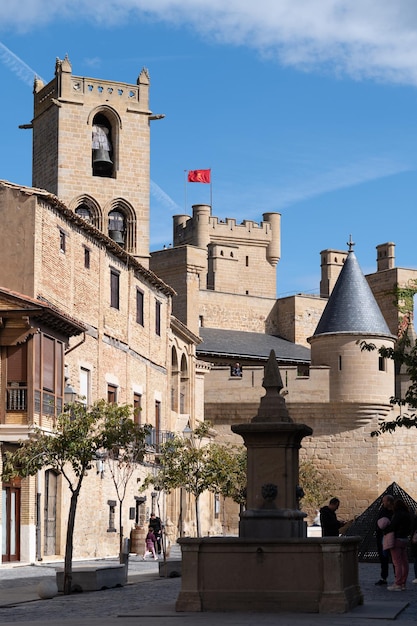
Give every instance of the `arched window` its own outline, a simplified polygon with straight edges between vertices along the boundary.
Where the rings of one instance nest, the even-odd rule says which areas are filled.
[[[75,213],[80,217],[86,221],[86,222],[91,223],[92,219],[91,218],[91,212],[87,205],[83,204],[81,205],[75,209]]]
[[[180,413],[185,414],[189,413],[189,377],[187,360],[185,355],[183,354],[181,358],[181,374],[180,397]]]
[[[108,225],[108,233],[109,237],[119,245],[124,247],[125,241],[126,229],[124,216],[121,212],[116,210],[112,210],[109,214]]]
[[[99,112],[94,118],[92,128],[92,162],[93,176],[109,177],[113,177],[113,166],[112,155],[113,151],[112,144],[112,130],[111,125],[106,116]]]
[[[171,408],[173,411],[178,412],[179,404],[179,371],[177,353],[176,349],[173,345],[171,353]]]

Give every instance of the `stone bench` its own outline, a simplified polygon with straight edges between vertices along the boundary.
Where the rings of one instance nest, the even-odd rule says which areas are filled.
[[[122,586],[126,583],[126,570],[125,565],[111,565],[107,566],[95,566],[73,567],[72,572],[72,591],[93,591]],[[56,573],[56,579],[58,590],[61,593],[64,589],[64,569],[59,569]]]

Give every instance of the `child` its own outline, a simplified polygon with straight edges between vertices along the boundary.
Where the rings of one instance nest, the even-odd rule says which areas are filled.
[[[155,545],[156,539],[152,526],[149,526],[147,536],[146,534],[145,543],[145,551],[142,560],[146,559],[147,552],[151,552],[153,555],[154,560],[158,560],[158,558],[155,552]]]

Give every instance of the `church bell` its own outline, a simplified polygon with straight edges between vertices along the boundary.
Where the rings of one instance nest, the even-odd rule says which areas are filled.
[[[121,246],[124,246],[125,241],[124,240],[124,235],[122,231],[120,230],[109,230],[109,237],[116,243]]]
[[[109,151],[102,148],[93,150],[93,166],[95,170],[102,171],[108,171],[112,169],[113,163],[110,158]]]

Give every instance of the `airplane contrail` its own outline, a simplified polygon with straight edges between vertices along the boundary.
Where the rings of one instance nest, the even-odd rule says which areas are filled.
[[[35,77],[37,77],[44,82],[37,72],[36,72],[10,50],[2,43],[0,41],[0,60],[19,78],[24,82],[31,87],[33,87]]]

